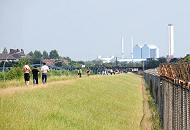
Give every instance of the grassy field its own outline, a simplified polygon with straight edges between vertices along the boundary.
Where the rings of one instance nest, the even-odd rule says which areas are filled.
[[[23,87],[25,85],[24,81],[24,77],[20,78],[22,79],[17,79],[2,81],[4,80],[0,81],[0,90],[1,88],[16,87]],[[77,77],[75,76],[51,76],[49,77],[48,75],[48,82],[52,82],[56,81],[65,80],[71,79]],[[39,78],[38,81],[39,79],[39,84],[42,84],[41,77],[39,77]],[[32,82],[32,77],[30,77],[30,85],[34,84],[32,83],[33,81]]]
[[[22,88],[14,94],[8,94],[0,95],[0,129],[3,130],[140,130],[140,122],[142,118],[143,112],[143,98],[141,90],[141,80],[139,76],[129,73],[127,74],[111,76],[93,76],[81,78],[82,79],[77,78],[61,81],[51,82],[44,86],[35,87],[35,89],[27,88],[28,89]],[[11,91],[11,88],[7,88],[6,87],[7,91]]]

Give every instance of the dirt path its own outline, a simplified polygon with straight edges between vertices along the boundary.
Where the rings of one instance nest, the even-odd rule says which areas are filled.
[[[47,88],[47,87],[52,85],[56,83],[56,84],[58,83],[65,84],[69,84],[74,82],[74,80],[63,80],[61,81],[54,81],[50,82],[45,85],[41,84],[37,85],[33,85],[25,86],[16,87],[12,86],[14,87],[2,88],[0,90],[0,97],[10,95],[12,95],[18,92],[29,91],[29,90],[38,89],[42,89]]]
[[[149,107],[148,100],[147,92],[146,92],[143,79],[141,79],[141,85],[142,83],[141,88],[143,96],[143,116],[141,122],[140,121],[141,130],[151,130],[152,128],[151,116],[151,112]]]

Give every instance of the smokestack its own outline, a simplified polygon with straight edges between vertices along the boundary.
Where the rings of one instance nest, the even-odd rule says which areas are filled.
[[[172,24],[168,24],[169,38],[169,55],[168,53],[169,58],[173,58],[174,54],[174,26]]]
[[[121,54],[123,60],[124,58],[124,39],[122,34],[121,45]]]
[[[132,43],[131,50],[131,59],[133,59],[133,37],[131,35],[131,45]]]

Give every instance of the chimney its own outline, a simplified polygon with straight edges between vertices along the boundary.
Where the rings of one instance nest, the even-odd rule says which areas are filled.
[[[123,60],[124,58],[124,39],[122,34],[122,36],[121,39],[122,37],[121,42],[121,54]]]
[[[174,57],[174,28],[173,24],[168,24],[169,40],[169,50],[168,55],[170,59]]]
[[[133,49],[134,49],[133,45],[134,41],[132,35],[131,38],[131,45],[132,43],[131,48],[131,59],[133,59]]]

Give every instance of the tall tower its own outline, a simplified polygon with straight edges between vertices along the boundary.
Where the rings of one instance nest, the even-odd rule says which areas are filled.
[[[123,60],[124,58],[124,39],[122,34],[121,41],[121,56]]]
[[[169,40],[169,49],[168,56],[170,59],[173,58],[174,54],[174,28],[173,24],[168,24]]]
[[[133,59],[133,36],[131,36],[131,45],[132,43],[131,50],[131,59]]]

